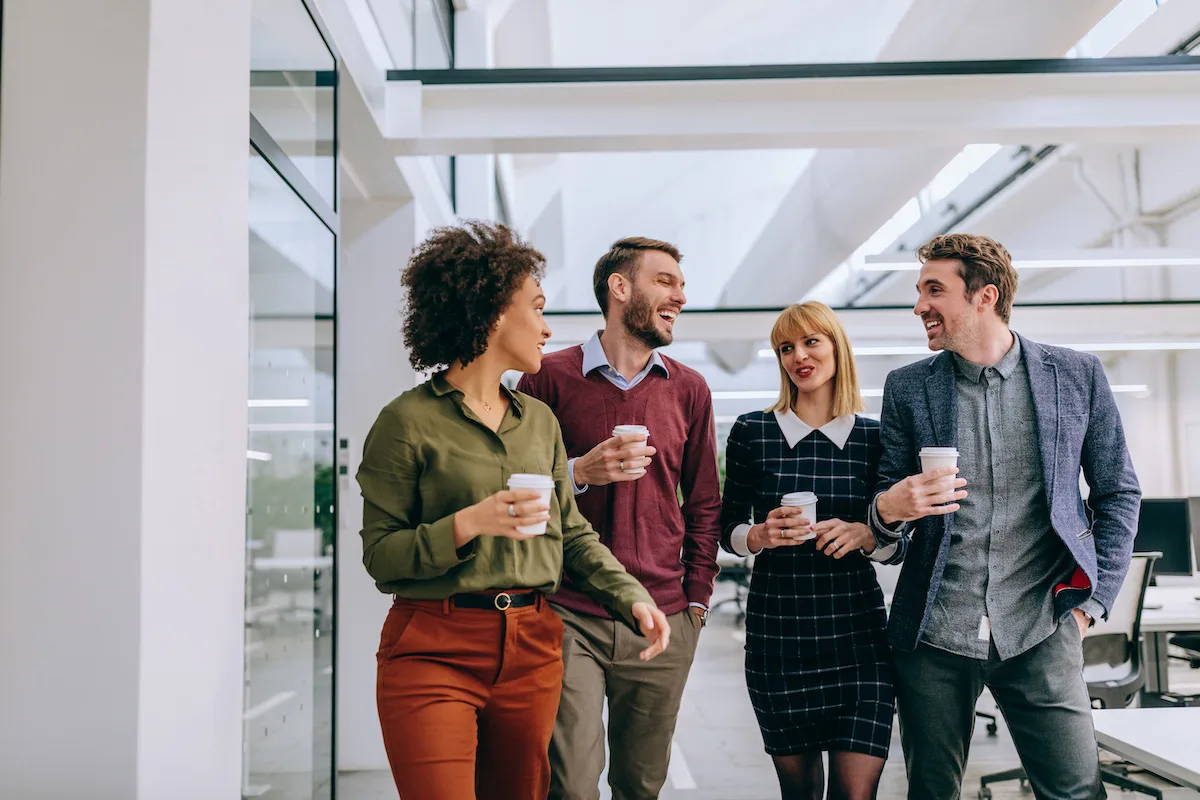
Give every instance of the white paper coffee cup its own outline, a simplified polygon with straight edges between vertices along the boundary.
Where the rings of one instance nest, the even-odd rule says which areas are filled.
[[[923,472],[927,472],[941,468],[957,468],[959,452],[955,447],[924,447],[919,452]]]
[[[626,435],[640,435],[649,438],[649,431],[647,427],[642,425],[618,425],[614,427],[611,435],[615,437]],[[645,473],[645,468],[637,468],[635,469],[623,469],[623,473],[634,475],[640,475]]]
[[[817,522],[816,511],[818,497],[812,492],[804,491],[785,494],[781,500],[781,506],[794,507],[801,509],[801,513],[810,525]],[[799,541],[806,541],[815,537],[816,533],[811,533],[795,538]]]
[[[520,473],[511,475],[507,485],[510,490],[533,490],[541,492],[541,502],[549,507],[552,494],[555,488],[553,476],[534,474],[524,474]],[[544,521],[533,525],[519,526],[515,529],[520,533],[527,535],[540,535],[546,533],[547,523]]]

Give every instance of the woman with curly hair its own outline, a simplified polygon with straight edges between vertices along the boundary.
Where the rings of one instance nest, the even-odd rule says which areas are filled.
[[[652,640],[641,656],[648,661],[668,646],[670,628],[644,588],[625,571],[577,509],[558,422],[546,404],[502,386],[505,371],[537,373],[549,331],[542,317],[544,257],[504,226],[474,222],[437,230],[416,249],[401,278],[409,294],[403,334],[414,370],[445,369],[386,405],[369,433],[357,477],[364,497],[364,564],[380,590],[394,596],[377,655],[377,702],[385,746],[400,797],[429,800],[545,798],[549,783],[548,751],[561,689],[563,625],[544,597],[557,589],[563,572],[634,630]],[[513,475],[553,476],[548,504],[538,490],[506,487]]]

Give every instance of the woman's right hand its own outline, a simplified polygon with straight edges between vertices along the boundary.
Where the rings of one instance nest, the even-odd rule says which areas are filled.
[[[804,543],[811,532],[811,523],[801,515],[801,509],[794,507],[779,507],[769,513],[765,522],[753,525],[747,535],[746,545],[752,553],[784,546],[792,546]]]
[[[522,534],[516,528],[535,525],[549,520],[549,506],[541,501],[541,493],[535,490],[521,489],[500,491],[481,501],[458,511],[454,516],[453,524],[455,547],[460,548],[479,536],[496,536],[523,541],[534,538],[543,534]]]

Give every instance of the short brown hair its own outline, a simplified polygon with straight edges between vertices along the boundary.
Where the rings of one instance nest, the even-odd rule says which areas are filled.
[[[416,247],[409,262],[402,272],[401,283],[407,290],[403,334],[412,367],[419,371],[456,363],[469,364],[486,352],[488,338],[528,275],[540,281],[545,271],[545,260],[542,254],[521,239],[506,225],[469,220],[460,226],[437,228]]]
[[[1005,323],[1009,322],[1014,298],[1018,287],[1018,275],[1012,264],[1011,256],[1004,246],[990,238],[971,234],[954,233],[936,236],[917,251],[917,256],[921,263],[932,260],[957,260],[960,265],[958,271],[965,283],[967,296],[972,297],[981,289],[989,284],[996,287],[998,295],[995,307],[996,313]]]
[[[641,237],[631,237],[615,241],[610,248],[598,261],[595,267],[593,279],[595,296],[603,314],[607,317],[609,293],[608,280],[613,273],[620,273],[632,281],[635,277],[642,253],[649,251],[657,251],[665,253],[671,257],[678,263],[682,261],[682,255],[675,246],[664,241]]]

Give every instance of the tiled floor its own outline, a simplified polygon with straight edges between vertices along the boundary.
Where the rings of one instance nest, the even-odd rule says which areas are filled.
[[[722,614],[712,620],[705,632],[687,688],[677,728],[671,778],[661,796],[665,800],[765,800],[780,797],[770,759],[762,750],[761,739],[744,685],[742,643],[731,615]],[[998,736],[989,737],[981,723],[975,731],[964,786],[964,798],[975,798],[981,775],[1018,766],[1016,753],[1001,720]],[[338,800],[394,800],[397,795],[388,773],[342,773],[338,780]],[[904,799],[907,787],[897,732],[893,738],[892,755],[885,769],[879,800]],[[1172,688],[1200,692],[1200,673],[1181,665],[1172,669]],[[1137,778],[1164,788],[1164,795],[1171,800],[1200,797],[1196,793],[1174,787],[1146,775]],[[1033,797],[1014,783],[994,785],[995,800]],[[980,710],[994,710],[986,694],[979,705]],[[1119,789],[1109,788],[1110,798],[1122,796]],[[606,785],[601,797],[609,798]]]

